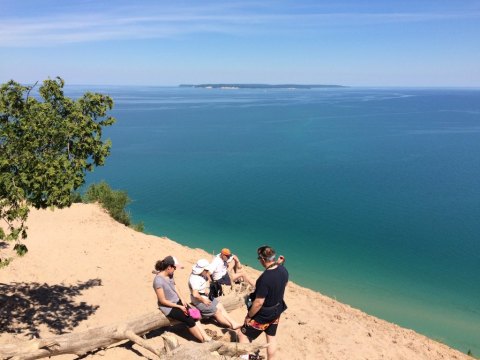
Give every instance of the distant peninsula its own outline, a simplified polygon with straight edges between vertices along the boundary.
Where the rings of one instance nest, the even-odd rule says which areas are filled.
[[[326,88],[344,88],[347,86],[337,85],[316,85],[294,84],[279,84],[275,85],[269,84],[198,84],[194,85],[190,84],[182,84],[178,87],[202,88],[213,89],[303,89]]]

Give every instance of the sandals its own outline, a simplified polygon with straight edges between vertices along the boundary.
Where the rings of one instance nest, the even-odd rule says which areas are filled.
[[[259,350],[258,350],[254,353],[256,354],[249,354],[249,360],[263,360],[264,358],[263,356],[259,354]]]

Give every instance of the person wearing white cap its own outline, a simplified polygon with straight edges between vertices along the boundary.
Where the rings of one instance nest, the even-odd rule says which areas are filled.
[[[215,297],[212,302],[208,296],[209,289],[208,272],[209,262],[205,259],[200,259],[192,268],[192,272],[189,278],[189,286],[191,293],[191,301],[196,308],[201,312],[202,317],[206,318],[213,317],[222,325],[234,329],[241,327],[241,324],[231,318],[221,303]]]
[[[188,315],[187,304],[175,287],[175,282],[173,278],[175,270],[179,264],[173,256],[168,256],[156,262],[155,267],[156,275],[153,282],[153,287],[157,296],[158,305],[163,314],[169,318],[177,320],[183,323],[187,326],[190,333],[201,342],[210,341],[211,339],[205,333],[200,324],[197,324],[195,320]]]

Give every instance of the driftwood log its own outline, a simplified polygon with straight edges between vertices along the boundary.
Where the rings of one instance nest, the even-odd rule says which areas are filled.
[[[235,358],[243,354],[250,353],[254,353],[268,345],[243,344],[228,342],[214,341],[207,343],[192,343],[181,345],[161,358],[176,360],[180,359],[185,360],[209,360],[215,358],[211,355],[216,353],[224,358],[226,357]]]
[[[74,354],[80,356],[92,351],[99,349],[103,349],[115,343],[125,340],[130,340],[147,349],[159,357],[163,349],[154,349],[140,336],[156,329],[176,324],[168,319],[159,311],[155,311],[130,320],[122,324],[114,324],[95,328],[82,332],[65,334],[43,339],[36,339],[17,344],[4,344],[0,345],[0,359],[36,359],[64,354]],[[233,293],[221,298],[221,302],[227,311],[229,311],[239,308],[244,305],[244,293]],[[210,345],[214,347],[216,346],[210,343],[198,344],[206,347]]]

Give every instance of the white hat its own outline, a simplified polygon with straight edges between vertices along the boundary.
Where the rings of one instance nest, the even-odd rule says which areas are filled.
[[[204,259],[201,259],[197,261],[197,262],[192,268],[192,273],[198,275],[200,275],[210,264],[208,260]]]
[[[182,269],[184,268],[183,264],[180,263],[176,257],[172,256],[172,257],[174,261],[175,266]]]

